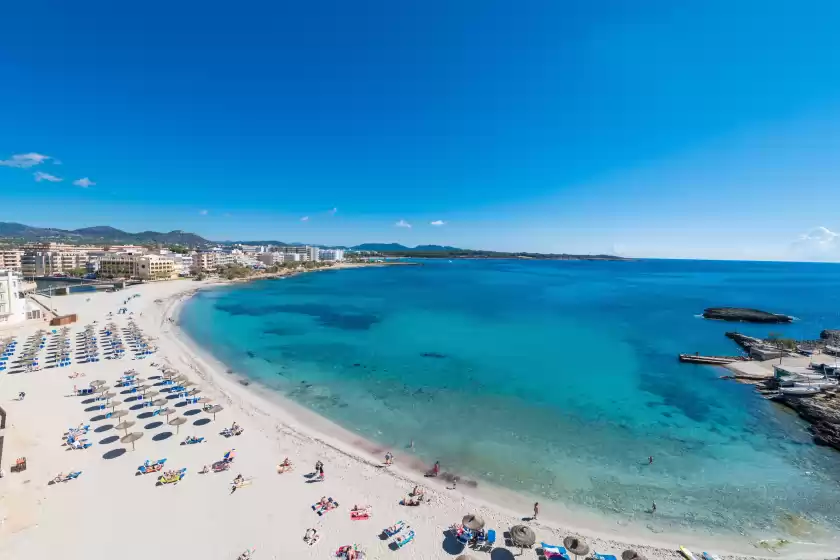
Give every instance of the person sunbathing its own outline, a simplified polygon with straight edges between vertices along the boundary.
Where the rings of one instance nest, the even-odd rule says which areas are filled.
[[[243,475],[239,474],[234,478],[233,483],[234,487],[243,483],[245,479],[244,479]]]
[[[326,507],[329,502],[328,498],[325,496],[324,496],[319,500],[318,505],[322,507]]]
[[[402,501],[402,505],[409,506],[419,506],[421,502],[417,499],[411,498],[407,498]]]
[[[412,496],[419,497],[424,495],[424,489],[422,488],[418,485],[416,485],[413,489],[410,495]]]
[[[277,472],[279,473],[283,473],[292,470],[293,466],[291,462],[288,458],[285,458],[283,462],[277,465]]]
[[[311,546],[316,543],[320,536],[315,528],[311,528],[306,531],[303,541]]]
[[[205,474],[209,472],[210,470],[209,466],[208,465],[204,465],[202,469],[202,470],[199,471],[199,474]]]

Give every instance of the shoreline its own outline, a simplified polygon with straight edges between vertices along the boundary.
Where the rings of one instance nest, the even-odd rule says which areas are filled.
[[[269,389],[244,380],[189,337],[176,322],[185,303],[198,292],[238,283],[225,281],[177,282],[141,284],[118,293],[79,294],[52,298],[49,306],[80,315],[74,331],[90,321],[103,319],[124,297],[140,293],[134,319],[160,349],[146,361],[111,361],[64,370],[52,369],[0,378],[0,397],[14,419],[7,432],[6,464],[12,456],[27,455],[33,463],[25,478],[9,474],[0,481],[0,557],[42,560],[55,556],[89,560],[109,558],[115,546],[124,546],[124,522],[113,517],[163,520],[170,514],[186,517],[184,531],[200,531],[201,540],[185,539],[181,530],[158,533],[158,545],[166,547],[168,557],[205,555],[209,558],[235,558],[245,547],[258,547],[257,560],[268,559],[280,547],[279,557],[321,558],[335,545],[358,542],[390,555],[368,525],[351,522],[336,511],[325,520],[297,514],[323,493],[335,495],[345,505],[364,502],[377,508],[376,529],[404,517],[417,529],[419,537],[412,554],[422,558],[457,556],[445,547],[442,555],[440,532],[470,511],[479,512],[500,535],[530,511],[532,497],[482,482],[477,489],[447,490],[445,480],[423,478],[423,463],[408,460],[410,454],[396,449],[396,465],[383,469],[381,447]],[[101,378],[110,381],[126,368],[138,368],[145,377],[151,362],[168,363],[195,380],[212,402],[223,405],[219,424],[237,421],[247,432],[233,441],[220,439],[216,423],[191,429],[209,441],[197,449],[184,448],[150,430],[133,451],[114,459],[98,433],[93,450],[68,452],[47,442],[56,440],[59,431],[84,419],[78,400],[61,396],[75,383],[64,376],[77,368],[87,372],[87,379]],[[653,560],[680,558],[676,545],[684,544],[697,551],[713,547],[723,558],[825,558],[830,553],[817,546],[773,554],[746,541],[701,534],[654,534],[640,526],[619,525],[595,514],[590,515],[545,503],[540,522],[527,522],[537,532],[537,541],[561,543],[570,534],[584,538],[595,552],[618,555],[632,547]],[[240,449],[236,469],[254,476],[259,488],[236,493],[235,500],[251,500],[239,507],[212,488],[228,475],[196,475],[195,471],[210,455],[234,446]],[[168,456],[173,467],[187,466],[194,475],[175,488],[150,490],[150,479],[130,475],[139,460]],[[327,479],[314,487],[294,481],[317,459],[327,463]],[[396,504],[416,483],[426,487],[430,502],[417,509]],[[83,470],[83,477],[66,486],[47,488],[46,477],[70,468]],[[302,548],[299,537],[310,523],[316,523],[329,543]],[[298,468],[292,475],[277,475],[272,467],[287,455]],[[98,527],[96,545],[74,538],[91,524]],[[149,552],[133,546],[123,559],[146,558]],[[25,402],[5,404],[20,389],[30,393]],[[31,323],[21,334],[43,325]],[[122,515],[122,504],[131,505]]]
[[[186,352],[190,353],[208,369],[204,372],[212,381],[247,398],[256,396],[275,413],[285,418],[285,425],[298,435],[327,446],[357,461],[373,467],[381,466],[380,458],[387,449],[302,406],[273,390],[234,372],[191,337],[176,323],[183,307],[198,290],[188,296],[177,298],[170,308],[171,316],[175,322],[172,329],[173,336]],[[790,555],[798,558],[811,557],[801,551],[777,551],[774,556],[761,556],[774,551],[760,549],[752,542],[728,535],[702,534],[698,531],[681,534],[671,531],[668,536],[653,533],[643,524],[631,522],[624,524],[589,511],[571,509],[559,503],[541,503],[541,509],[550,516],[550,523],[541,523],[543,527],[566,535],[570,533],[584,538],[591,544],[603,543],[607,547],[615,549],[617,545],[635,549],[657,558],[683,558],[678,551],[679,546],[687,544],[695,550],[702,546],[698,539],[713,543],[720,555],[729,558],[778,558]],[[477,487],[471,488],[462,482],[457,494],[485,508],[490,508],[517,520],[523,511],[528,511],[533,502],[548,498],[515,491],[481,480]],[[416,459],[411,461],[408,470],[402,468],[408,455],[397,450],[397,464],[389,469],[389,473],[404,481],[448,492],[442,478],[428,479],[422,475],[431,467]],[[201,287],[201,290],[218,289],[223,285]],[[812,558],[822,558],[825,553],[814,552]],[[639,538],[641,531],[645,531],[643,540]],[[637,544],[640,539],[646,544]]]

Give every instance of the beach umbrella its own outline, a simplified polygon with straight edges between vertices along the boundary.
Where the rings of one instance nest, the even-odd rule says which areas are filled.
[[[120,439],[120,443],[131,443],[133,452],[135,449],[135,442],[143,437],[143,432],[134,432],[129,434],[128,434]]]
[[[97,387],[96,386],[96,391],[100,393],[103,393],[108,391],[111,387],[110,387],[106,385],[101,385]]]
[[[91,381],[90,384],[92,386],[98,386],[103,385],[105,384],[105,380],[93,380],[95,381]]]
[[[123,421],[115,426],[116,429],[125,431],[127,436],[127,429],[134,426],[137,423],[133,421]]]
[[[485,525],[485,521],[481,517],[474,514],[467,514],[462,520],[462,525],[468,529],[473,530],[481,530]]]
[[[165,406],[168,402],[168,400],[164,399],[156,399],[158,400],[154,400],[152,404],[155,406],[161,407]]]
[[[534,531],[530,527],[523,525],[517,525],[510,528],[511,541],[513,545],[522,548],[529,548],[535,544],[536,538]]]
[[[191,395],[195,395],[202,392],[201,389],[197,389],[197,388],[189,391],[190,396]]]
[[[223,407],[219,405],[215,405],[210,408],[207,412],[213,414],[214,420],[215,422],[215,417],[217,413],[222,411]]]
[[[101,397],[107,399],[111,399],[116,396],[116,394],[112,392],[106,392],[101,395]]]
[[[645,556],[631,549],[629,550],[625,550],[622,554],[622,560],[648,560]]]
[[[203,397],[196,401],[200,404],[207,404],[211,402],[211,399],[207,397]]]
[[[161,411],[161,414],[163,414],[167,417],[167,421],[170,415],[175,413],[177,412],[175,409],[167,407],[167,408]]]
[[[569,536],[564,539],[564,545],[568,551],[572,553],[575,557],[587,555],[589,551],[589,546],[585,542],[575,537]]]
[[[474,557],[467,554],[464,554],[459,556],[454,560],[475,560],[475,558]]]
[[[160,394],[160,392],[158,391],[149,391],[144,395],[148,398],[152,398]]]
[[[138,386],[138,389],[145,392],[146,391],[150,389],[151,389],[152,386],[144,384],[145,385],[142,385]]]
[[[118,419],[128,415],[128,412],[124,410],[119,410],[121,411],[115,411],[110,414],[110,418],[114,419],[114,418]]]
[[[179,433],[180,424],[181,425],[185,424],[188,421],[187,418],[181,417],[177,417],[170,421],[169,420],[169,424],[172,425],[176,426],[176,434]]]
[[[114,411],[116,406],[123,404],[122,401],[117,400],[115,401],[110,401],[110,402],[106,404],[106,406],[110,406],[112,409],[112,411]]]

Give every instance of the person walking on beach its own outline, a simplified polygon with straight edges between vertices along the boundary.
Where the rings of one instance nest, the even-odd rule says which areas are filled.
[[[649,456],[649,465],[652,465],[653,463],[653,457],[651,456]]]
[[[536,502],[533,507],[534,514],[533,515],[532,520],[537,520],[539,512],[539,504],[540,503]]]
[[[389,450],[385,455],[385,466],[389,466],[392,465],[393,461],[393,455]]]
[[[652,508],[651,513],[654,514],[656,513],[657,507],[655,501],[653,501],[652,504]]]

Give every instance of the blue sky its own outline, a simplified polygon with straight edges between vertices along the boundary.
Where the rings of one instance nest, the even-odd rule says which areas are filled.
[[[368,241],[447,244],[473,248],[566,252],[616,252],[630,256],[840,260],[840,162],[840,39],[838,2],[697,1],[589,2],[463,0],[412,2],[165,2],[31,1],[5,6],[0,26],[0,220],[71,228],[106,224],[132,231],[184,229],[215,239],[274,238],[289,241],[350,244]]]

